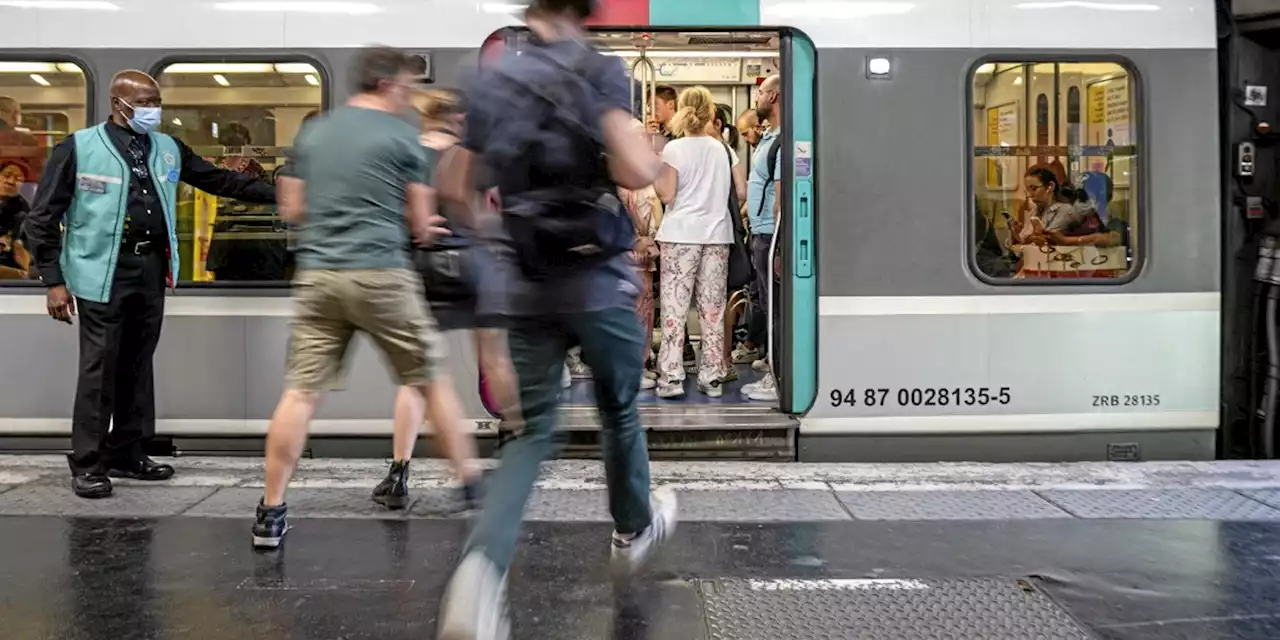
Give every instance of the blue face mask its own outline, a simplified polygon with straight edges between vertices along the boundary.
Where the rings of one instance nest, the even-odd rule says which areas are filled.
[[[149,133],[159,126],[162,116],[162,107],[134,107],[127,102],[121,99],[121,103],[134,110],[134,116],[128,120],[128,123],[133,130],[140,134],[145,134]]]

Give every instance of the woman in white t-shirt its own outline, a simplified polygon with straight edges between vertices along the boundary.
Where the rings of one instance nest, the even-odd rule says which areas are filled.
[[[686,318],[691,301],[696,300],[701,326],[701,355],[698,371],[698,387],[710,397],[723,395],[722,382],[726,374],[723,337],[729,249],[733,241],[732,216],[728,209],[730,189],[742,190],[731,167],[739,163],[735,154],[712,132],[716,106],[708,89],[699,86],[684,90],[678,98],[678,111],[671,123],[671,129],[679,138],[667,144],[662,153],[664,166],[654,186],[659,197],[667,206],[657,236],[661,258],[660,295],[662,319],[662,338],[658,359],[658,396],[668,399],[684,395],[683,354]]]

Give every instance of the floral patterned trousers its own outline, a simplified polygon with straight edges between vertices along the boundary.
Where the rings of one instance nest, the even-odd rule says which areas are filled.
[[[724,333],[729,245],[710,245],[671,243],[659,243],[661,254],[660,294],[662,321],[662,336],[658,361],[659,385],[674,386],[684,381],[683,352],[687,313],[692,302],[696,301],[701,327],[701,355],[698,368],[698,381],[705,386],[721,380],[725,377]]]

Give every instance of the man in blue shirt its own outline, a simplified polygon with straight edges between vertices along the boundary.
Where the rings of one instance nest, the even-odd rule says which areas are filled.
[[[773,283],[773,270],[769,253],[781,204],[781,153],[771,150],[779,141],[782,114],[781,110],[782,84],[779,75],[766,78],[756,93],[756,111],[759,122],[768,122],[770,126],[759,142],[752,157],[748,177],[748,212],[751,235],[751,251],[756,277],[755,317],[764,323],[779,295]],[[760,381],[743,386],[743,394],[749,399],[767,402],[777,402],[777,389],[767,356],[763,356],[752,367],[765,373]]]
[[[524,275],[511,238],[502,230],[491,247],[506,278],[507,347],[519,384],[518,437],[503,448],[502,463],[486,486],[483,506],[446,593],[441,612],[440,637],[450,640],[508,638],[511,624],[506,616],[504,587],[525,506],[543,462],[555,455],[555,420],[565,356],[571,347],[580,346],[583,361],[592,369],[605,438],[605,463],[610,509],[616,527],[611,542],[611,563],[619,578],[634,573],[674,531],[676,504],[671,491],[651,492],[647,446],[635,403],[643,372],[643,330],[633,308],[640,288],[626,252],[595,264],[533,280]],[[653,184],[661,164],[643,136],[632,128],[629,81],[620,60],[607,58],[587,48],[581,23],[593,12],[593,0],[533,0],[525,16],[533,36],[523,57],[509,51],[476,79],[468,93],[467,129],[457,161],[442,169],[437,185],[441,196],[465,205],[474,201],[470,171],[479,158],[495,176],[504,209],[504,224],[511,225],[517,203],[538,201],[538,194],[554,192],[565,183],[591,183],[603,201],[619,186],[634,190]],[[520,157],[531,148],[520,136],[537,133],[565,143],[565,132],[542,128],[541,113],[527,113],[518,107],[543,94],[558,96],[557,105],[588,129],[598,148],[588,159],[572,156]],[[499,398],[512,398],[512,390],[494,389]],[[502,346],[482,343],[481,352]],[[560,200],[556,206],[576,206]]]

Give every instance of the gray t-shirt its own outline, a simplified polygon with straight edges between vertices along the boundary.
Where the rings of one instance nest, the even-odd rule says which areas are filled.
[[[381,269],[410,268],[409,239],[405,216],[407,184],[423,182],[427,173],[426,155],[413,126],[392,114],[377,110],[343,106],[305,126],[295,143],[293,174],[306,182],[306,217],[299,231],[296,252],[299,269]]]

